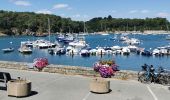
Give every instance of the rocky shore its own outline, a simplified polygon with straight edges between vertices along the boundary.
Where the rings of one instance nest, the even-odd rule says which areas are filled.
[[[68,75],[79,75],[91,77],[100,77],[100,74],[94,71],[93,68],[77,66],[73,66],[61,65],[55,65],[51,64],[49,65],[42,70],[42,72],[56,73]],[[33,68],[32,63],[23,62],[19,62],[5,61],[0,61],[0,68],[11,69],[22,70],[33,71],[37,71],[38,73],[38,71],[34,66]],[[122,70],[117,72],[116,72],[114,76],[111,78],[114,78],[124,80],[136,80],[137,78],[137,72],[133,71],[126,70]]]

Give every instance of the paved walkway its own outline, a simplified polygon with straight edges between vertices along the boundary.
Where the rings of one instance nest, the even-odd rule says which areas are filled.
[[[111,79],[111,82],[110,87],[112,91],[110,93],[106,94],[96,94],[89,92],[89,83],[91,79],[91,78],[79,76],[67,76],[59,74],[48,73],[42,72],[38,72],[24,71],[5,69],[0,69],[0,71],[10,72],[12,77],[13,78],[22,77],[20,78],[25,78],[32,81],[32,95],[28,97],[22,98],[8,97],[7,95],[7,91],[3,90],[3,88],[1,88],[5,85],[0,83],[0,100],[19,100],[17,99],[24,100],[169,100],[170,98],[170,91],[168,86],[164,86],[157,84],[148,84],[150,85],[143,84],[133,80],[124,81],[120,80]]]

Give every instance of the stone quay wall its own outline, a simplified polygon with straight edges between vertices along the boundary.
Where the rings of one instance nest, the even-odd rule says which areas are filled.
[[[57,65],[51,64],[49,65],[42,70],[42,72],[56,73],[68,75],[79,75],[91,77],[100,77],[100,74],[94,71],[93,68],[77,66],[73,66],[61,65]],[[0,68],[11,69],[20,70],[35,71],[39,72],[38,71],[34,66],[33,68],[32,63],[23,62],[19,62],[5,61],[0,61]],[[133,80],[137,80],[137,72],[128,70],[121,70],[117,72],[116,72],[114,76],[112,78],[124,80],[129,80],[127,79]]]

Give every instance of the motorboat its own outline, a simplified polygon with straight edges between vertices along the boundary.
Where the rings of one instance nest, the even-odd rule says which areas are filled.
[[[65,36],[63,34],[59,34],[56,38],[57,41],[62,42],[64,40]]]
[[[88,50],[84,49],[83,48],[80,52],[80,55],[84,57],[89,57],[90,56],[90,52]]]
[[[51,42],[43,39],[39,39],[35,41],[34,40],[33,45],[34,47],[38,47],[40,49],[45,49],[53,47],[53,48],[57,45],[55,43],[51,43]]]
[[[14,51],[14,48],[6,48],[2,49],[3,53],[9,53]]]
[[[170,35],[167,35],[166,38],[166,40],[170,40]]]
[[[122,53],[124,55],[129,55],[130,53],[130,49],[127,47],[123,47],[122,50],[121,54]]]
[[[21,45],[19,49],[17,50],[21,53],[26,54],[31,54],[32,53],[32,49],[31,48],[26,46],[25,44],[21,42]]]
[[[140,44],[140,41],[139,40],[135,38],[130,38],[132,39],[128,39],[123,42],[130,45],[136,45]]]
[[[48,50],[49,54],[51,54],[54,55],[52,54],[58,55],[62,55],[66,53],[66,50],[62,47],[57,47],[53,48],[49,48]]]
[[[89,51],[91,55],[96,55],[97,50],[96,49],[92,49],[90,50]]]
[[[102,55],[106,54],[106,50],[101,47],[98,47],[97,52],[96,50],[96,54],[101,55]]]
[[[74,40],[74,41],[69,43],[69,46],[80,48],[84,48],[88,46],[88,44],[86,44],[86,42],[84,38],[80,38],[76,40]]]

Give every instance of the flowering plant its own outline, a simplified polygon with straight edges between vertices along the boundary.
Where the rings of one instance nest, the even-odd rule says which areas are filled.
[[[40,71],[45,67],[48,65],[48,59],[46,58],[37,58],[33,60],[33,66],[35,67]]]
[[[119,71],[118,68],[118,66],[116,65],[114,60],[108,60],[104,61],[100,61],[95,63],[94,66],[94,71],[99,72],[101,76],[101,77],[105,78],[109,78],[114,75],[115,72],[118,71]]]

